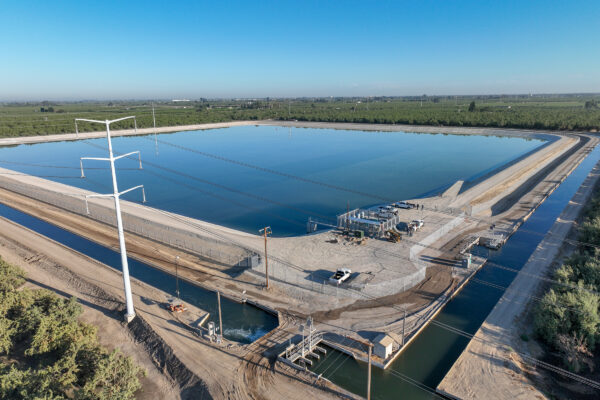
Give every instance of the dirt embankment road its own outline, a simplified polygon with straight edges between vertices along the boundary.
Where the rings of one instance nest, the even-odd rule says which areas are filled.
[[[424,126],[404,125],[374,124],[347,123],[283,121],[269,120],[262,120],[258,121],[237,121],[188,125],[148,128],[116,130],[111,130],[111,137],[124,136],[145,135],[157,133],[169,133],[183,131],[217,129],[239,126],[259,125],[304,128],[359,130],[395,132],[401,131],[405,132],[428,133],[443,133],[463,135],[492,135],[515,136],[553,134],[572,134],[572,132],[546,132],[511,129],[487,128],[455,127]],[[0,138],[0,146],[5,146],[60,141],[67,141],[105,137],[106,133],[102,131],[46,135]]]
[[[216,129],[238,126],[243,126],[256,124],[256,121],[234,121],[232,122],[215,123],[191,125],[177,126],[150,128],[141,128],[136,130],[132,129],[118,130],[111,130],[111,137],[124,136],[146,135],[157,133],[168,133],[182,131]],[[99,138],[106,137],[106,131],[96,131],[92,132],[82,132],[78,134],[75,133],[33,136],[13,137],[0,138],[0,146],[8,146],[22,144],[29,144],[60,141],[68,141]]]
[[[509,400],[516,399],[537,399],[546,397],[531,383],[527,376],[534,368],[511,349],[523,354],[532,354],[526,343],[519,336],[531,321],[519,321],[521,316],[533,301],[529,297],[538,293],[540,287],[544,282],[539,276],[545,276],[559,253],[565,238],[571,230],[598,182],[600,177],[600,162],[591,172],[517,276],[501,298],[469,344],[438,387],[440,392],[455,398],[470,399],[497,398]]]

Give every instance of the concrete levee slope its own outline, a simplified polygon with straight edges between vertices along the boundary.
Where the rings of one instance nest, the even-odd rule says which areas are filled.
[[[162,211],[121,200],[125,230],[142,236],[181,248],[229,265],[234,265],[245,259],[252,252],[242,247],[233,245],[207,233],[193,230],[194,224],[193,220],[183,216],[178,216],[174,219],[166,218]],[[23,174],[15,174],[8,170],[0,169],[0,186],[17,193],[49,203],[77,214],[83,215],[116,227],[116,220],[114,212],[114,203],[112,199],[88,199],[89,214],[87,214],[85,196],[95,193],[74,187]],[[151,218],[152,213],[158,218]],[[1,175],[9,172],[12,175]]]

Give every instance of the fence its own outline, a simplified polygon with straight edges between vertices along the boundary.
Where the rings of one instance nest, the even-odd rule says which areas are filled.
[[[423,260],[405,261],[415,266],[415,272],[383,280],[376,283],[368,282],[346,282],[339,285],[328,280],[334,273],[327,271],[301,271],[275,259],[269,258],[269,280],[275,284],[285,285],[286,294],[299,300],[304,301],[312,300],[315,293],[329,296],[339,301],[345,298],[363,299],[371,297],[375,298],[387,295],[403,292],[410,289],[422,281],[425,277],[427,264]],[[252,274],[265,278],[265,267],[264,261],[249,270]]]
[[[122,200],[122,210],[123,222],[125,231],[129,232],[182,249],[219,263],[230,266],[240,265],[250,256],[254,254],[251,250],[194,232],[148,218],[144,218],[128,212],[129,208],[136,205]],[[0,187],[4,188],[78,214],[86,215],[85,192],[65,185],[65,189],[71,189],[72,193],[59,192],[55,190],[43,188],[37,185],[18,182],[10,178],[0,177]],[[116,218],[112,199],[89,199],[90,218],[116,227]],[[165,220],[164,212],[147,207],[143,210],[146,215],[155,214],[160,219]],[[184,217],[176,216],[169,216],[173,218],[180,218],[183,225],[190,224]],[[163,216],[157,215],[162,212]]]
[[[193,253],[226,266],[245,266],[248,259],[257,254],[253,250],[196,233],[192,225],[189,231],[169,224],[169,218],[176,218],[181,220],[179,225],[194,224],[184,217],[170,214],[166,215],[163,211],[147,207],[143,209],[145,218],[128,211],[140,206],[123,200],[122,207],[124,230]],[[350,282],[339,285],[328,282],[332,273],[325,271],[299,271],[284,261],[269,258],[269,278],[275,282],[284,285],[287,294],[302,301],[307,301],[313,298],[315,293],[329,296],[338,300],[345,298],[363,299],[367,296],[378,297],[390,293],[397,293],[409,289],[421,281],[425,276],[425,268],[420,267],[411,275],[389,280],[374,284],[359,284]],[[4,188],[78,214],[86,215],[85,195],[86,191],[60,184],[53,186],[64,190],[43,188],[35,183],[19,182],[9,177],[0,177],[0,187]],[[114,212],[113,199],[89,199],[89,217],[112,226],[116,226],[116,218]],[[249,269],[252,274],[264,277],[264,262]],[[412,264],[418,264],[420,260],[413,260]],[[150,214],[157,218],[149,218]]]

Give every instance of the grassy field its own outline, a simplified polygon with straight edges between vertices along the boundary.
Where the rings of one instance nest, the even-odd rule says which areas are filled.
[[[470,126],[560,130],[577,130],[596,131],[600,129],[600,95],[551,95],[545,96],[408,97],[332,98],[298,99],[222,100],[202,100],[176,103],[165,101],[155,103],[156,126],[173,126],[225,121],[269,119],[311,121],[428,125],[441,126]],[[0,137],[70,133],[75,131],[74,118],[109,119],[136,114],[138,127],[151,127],[153,123],[151,103],[147,101],[118,102],[30,103],[0,104]],[[81,123],[79,127],[80,131],[103,130],[103,126]],[[114,128],[133,128],[133,121],[126,121]]]

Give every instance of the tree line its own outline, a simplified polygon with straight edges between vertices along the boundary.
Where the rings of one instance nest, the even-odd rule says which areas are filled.
[[[265,119],[356,123],[509,128],[550,130],[600,131],[600,96],[579,97],[575,96],[523,97],[432,97],[422,96],[406,98],[340,98],[294,99],[222,100],[199,100],[177,105],[171,102],[156,102],[155,107],[156,126],[177,126],[241,120],[260,120]],[[138,127],[143,128],[153,127],[151,102],[86,103],[41,104],[0,104],[0,136],[16,136],[71,133],[75,131],[74,118],[105,119],[136,114]],[[103,130],[101,125],[80,123],[80,131]],[[114,129],[134,128],[133,121],[124,121]],[[51,108],[58,111],[48,112]]]
[[[595,360],[600,354],[600,264],[600,191],[596,190],[595,195],[588,206],[584,220],[580,227],[578,239],[582,244],[554,273],[554,279],[559,282],[547,290],[535,312],[534,324],[537,335],[552,351],[558,352],[564,365],[575,372],[589,372],[595,370]]]
[[[23,400],[36,399],[59,400],[67,399],[88,400],[100,400],[133,399],[135,393],[141,386],[139,378],[146,372],[118,350],[109,351],[98,343],[96,327],[79,321],[82,310],[76,298],[64,299],[45,289],[20,288],[26,280],[24,271],[0,259],[0,399]]]

